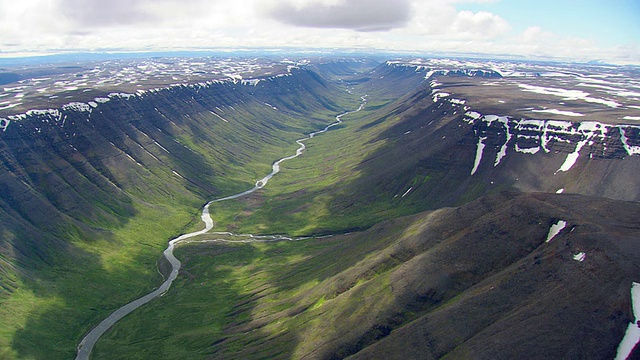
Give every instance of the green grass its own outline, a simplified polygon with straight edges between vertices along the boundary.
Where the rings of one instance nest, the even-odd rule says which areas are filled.
[[[148,126],[142,130],[169,150],[169,154],[130,126],[126,138],[112,140],[122,149],[126,149],[143,167],[121,154],[114,158],[98,159],[124,191],[114,204],[123,208],[114,208],[108,200],[86,197],[100,210],[95,217],[92,208],[77,218],[93,228],[82,227],[77,223],[60,224],[60,235],[66,242],[65,248],[52,250],[53,263],[23,272],[2,274],[4,283],[12,292],[0,298],[0,358],[68,359],[75,357],[75,349],[83,335],[115,309],[157,287],[162,278],[157,269],[157,263],[168,240],[182,233],[202,228],[200,221],[200,207],[207,201],[251,188],[256,180],[270,172],[273,161],[296,152],[295,140],[332,122],[339,108],[348,108],[358,103],[353,98],[332,92],[333,100],[300,96],[295,101],[305,103],[310,109],[294,111],[278,105],[283,110],[277,112],[259,102],[247,102],[244,106],[236,105],[236,112],[227,125],[206,111],[197,113],[186,111],[191,116],[168,123],[156,120],[160,132]],[[221,330],[215,327],[185,332],[187,338],[206,337]],[[226,298],[241,290],[230,283],[221,296]],[[223,278],[234,269],[222,268],[215,271]],[[197,321],[202,312],[195,307],[191,320]],[[177,110],[161,108],[167,118]],[[187,179],[176,177],[173,169],[184,175]],[[192,354],[187,351],[178,356],[189,358]],[[138,144],[143,145],[152,155],[139,149]],[[286,309],[288,305],[282,303],[278,309]],[[209,322],[211,318],[205,317],[199,320]],[[153,111],[146,116],[159,116]],[[181,144],[173,142],[174,136]]]
[[[139,216],[133,219],[122,228],[113,232],[113,237],[108,239],[95,239],[90,243],[76,243],[78,253],[73,264],[63,262],[32,279],[22,280],[16,292],[2,302],[1,327],[0,339],[13,339],[2,341],[2,348],[14,358],[72,358],[81,336],[117,307],[148,292],[161,282],[161,276],[156,269],[156,263],[168,239],[178,234],[182,226],[190,221],[194,214],[184,207],[139,208]]]
[[[96,347],[96,358],[125,358],[134,354],[143,358],[205,358],[213,356],[228,358],[296,356],[310,351],[326,337],[321,335],[333,326],[344,332],[342,323],[355,324],[359,316],[369,311],[376,313],[392,306],[393,300],[389,290],[389,272],[402,262],[391,259],[369,269],[354,266],[389,244],[389,238],[347,237],[263,244],[188,244],[177,249],[177,256],[183,260],[184,267],[170,294],[146,306],[117,324]],[[307,148],[302,156],[282,164],[280,173],[270,181],[266,188],[241,199],[212,204],[210,210],[218,230],[242,233],[303,235],[340,232],[368,227],[381,220],[417,211],[414,206],[394,203],[391,197],[385,202],[373,200],[363,207],[353,207],[349,204],[335,204],[344,189],[362,178],[363,162],[389,144],[378,136],[401,119],[396,117],[384,122],[378,122],[378,111],[391,99],[372,99],[372,108],[342,118],[345,124],[306,142]],[[417,174],[407,181],[411,186],[426,185],[432,180],[430,174]],[[343,322],[345,314],[351,314],[350,320]],[[363,126],[372,123],[376,126]]]
[[[283,233],[299,235],[331,233],[366,228],[384,219],[415,212],[415,208],[406,209],[391,201],[393,194],[384,201],[364,201],[365,206],[344,201],[343,191],[354,183],[360,181],[367,187],[367,180],[362,178],[364,171],[363,165],[370,156],[387,145],[387,141],[375,139],[381,132],[395,123],[392,121],[362,130],[362,126],[376,120],[377,113],[369,109],[368,105],[360,112],[351,114],[342,118],[344,124],[306,142],[307,148],[302,156],[288,161],[281,165],[281,173],[272,179],[266,187],[255,194],[237,201],[214,204],[211,208],[217,230],[247,233]],[[429,179],[428,174],[413,180],[413,182],[427,183]],[[389,102],[373,99],[371,103],[378,107]],[[384,194],[370,194],[375,197]]]
[[[326,303],[334,301],[335,285],[329,279],[380,246],[380,242],[362,239],[347,243],[343,237],[291,242],[211,245],[187,245],[178,248],[176,255],[183,261],[184,267],[169,294],[152,302],[121,321],[96,345],[95,359],[153,358],[174,359],[186,358],[197,359],[215,355],[221,345],[226,358],[242,358],[254,350],[268,357],[294,353],[301,339],[297,339],[297,334],[304,334],[311,342],[317,326],[323,326],[313,319],[323,312]],[[278,339],[266,348],[261,345],[267,339]],[[329,317],[337,322],[340,314],[336,313]],[[355,296],[366,297],[369,290]],[[256,353],[250,357],[261,357]],[[354,286],[362,286],[362,281]]]

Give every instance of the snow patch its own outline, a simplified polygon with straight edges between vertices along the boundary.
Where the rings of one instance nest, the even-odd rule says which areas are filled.
[[[556,173],[556,174],[561,171],[566,172],[570,170],[577,160],[579,156],[579,153],[582,148],[588,141],[589,140],[583,140],[578,143],[573,153],[568,154],[565,160],[565,161]]]
[[[177,176],[184,179],[184,177],[176,171],[174,170],[172,170],[172,173]]]
[[[465,113],[465,115],[473,119],[479,119],[483,116],[479,113],[474,111],[469,111]]]
[[[488,138],[486,137],[480,137],[477,146],[476,156],[474,161],[474,165],[471,171],[471,175],[474,175],[478,168],[482,158],[483,151],[486,145],[482,142]]]
[[[515,151],[521,153],[531,154],[535,154],[539,152],[540,150],[540,146],[535,147],[531,148],[520,148],[518,144],[516,144],[515,147]]]
[[[242,80],[241,83],[243,85],[253,86],[257,86],[261,81],[261,79],[250,79],[246,80]]]
[[[131,97],[135,97],[135,95],[134,94],[122,93],[111,93],[107,96],[110,98],[121,98],[129,100]]]
[[[503,124],[504,127],[506,132],[506,138],[505,142],[500,149],[497,155],[496,154],[496,159],[494,163],[494,167],[496,167],[506,155],[507,153],[507,148],[510,141],[512,137],[508,124],[508,118],[506,117],[501,117],[497,119],[499,120],[498,121]]]
[[[577,117],[585,116],[584,114],[570,111],[566,111],[555,109],[543,109],[541,110],[531,110],[532,112],[541,113],[549,113],[553,114],[566,116]]]
[[[433,102],[437,102],[441,99],[450,96],[450,94],[445,92],[437,92],[433,94]]]
[[[624,336],[617,349],[615,360],[623,360],[627,359],[637,344],[640,343],[640,283],[633,282],[631,288],[631,298],[634,321],[628,324],[628,326]]]
[[[23,104],[20,101],[19,103],[15,103],[0,107],[0,110],[3,110],[12,108]]]
[[[545,242],[549,242],[563,229],[564,229],[567,224],[565,220],[560,220],[555,224],[551,226]]]
[[[80,102],[73,102],[62,106],[62,109],[68,111],[87,112],[91,112],[91,106],[88,104]]]
[[[625,120],[640,121],[640,116],[624,116],[623,119]]]
[[[621,137],[621,141],[625,150],[626,150],[629,155],[640,154],[640,146],[633,146],[629,145],[628,140],[627,136],[626,138],[625,128],[629,126],[620,126],[619,129]]]
[[[532,85],[524,84],[517,84],[524,91],[537,93],[545,95],[549,95],[561,97],[565,100],[582,100],[588,102],[601,104],[609,107],[616,108],[621,106],[621,104],[609,99],[592,98],[589,93],[578,90],[568,90],[560,88],[552,88]]]
[[[579,252],[578,254],[573,255],[573,259],[577,261],[582,262],[585,260],[586,256],[587,255],[583,252]]]
[[[561,194],[563,193],[565,189],[563,188],[559,189],[556,191],[556,194]]]
[[[214,115],[223,121],[228,123],[228,121],[216,113],[212,111],[209,112]]]
[[[7,119],[3,118],[0,118],[0,130],[5,131],[6,131],[7,128],[11,121]]]

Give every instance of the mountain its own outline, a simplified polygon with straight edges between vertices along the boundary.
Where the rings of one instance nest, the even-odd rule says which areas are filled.
[[[633,103],[615,108],[578,99],[575,105],[565,100],[565,108],[581,107],[587,119],[582,121],[551,113],[533,113],[529,110],[515,111],[499,102],[521,101],[517,105],[524,109],[553,100],[554,96],[527,98],[530,94],[512,83],[527,81],[550,82],[544,77],[516,76],[516,80],[487,66],[483,72],[472,67],[466,74],[461,70],[446,73],[439,67],[415,66],[391,62],[382,64],[368,73],[341,80],[353,83],[361,94],[367,94],[367,104],[362,112],[344,118],[346,128],[340,133],[328,133],[324,144],[315,144],[317,151],[305,155],[308,163],[324,165],[321,169],[292,165],[288,170],[292,177],[283,179],[274,201],[254,206],[256,199],[247,199],[244,211],[252,213],[246,219],[239,213],[221,214],[235,219],[232,231],[255,232],[259,224],[270,224],[270,232],[323,233],[367,228],[384,219],[447,206],[459,206],[482,196],[506,190],[530,192],[566,192],[624,200],[638,200],[638,187],[631,185],[639,165],[638,126],[623,118],[634,113]],[[482,97],[488,88],[495,93],[495,97]],[[287,227],[288,223],[303,224],[292,229]],[[523,117],[537,114],[545,117]],[[614,118],[606,113],[620,114]],[[492,74],[487,77],[473,74]],[[535,72],[546,73],[534,67]],[[557,76],[565,81],[566,76]]]
[[[272,159],[282,156],[302,134],[324,127],[342,107],[336,88],[307,69],[286,68],[282,73],[245,81],[231,80],[177,85],[129,94],[113,93],[83,102],[73,102],[57,109],[35,110],[2,118],[3,130],[0,134],[0,215],[0,249],[3,260],[0,264],[0,296],[10,303],[11,299],[38,298],[45,303],[54,304],[50,317],[34,327],[53,327],[49,324],[85,308],[86,312],[70,324],[60,324],[60,331],[47,331],[53,342],[63,342],[60,357],[70,358],[81,334],[108,310],[86,311],[95,306],[94,300],[114,291],[110,284],[122,276],[132,278],[109,302],[118,303],[154,285],[159,275],[153,268],[169,236],[178,233],[193,220],[199,219],[198,210],[210,198],[250,188],[255,180],[268,172]],[[19,356],[42,356],[53,349],[38,346],[39,336],[30,339],[28,321],[38,321],[37,311],[22,301],[11,306],[21,309],[17,320],[14,316],[2,317],[3,327],[28,334],[18,340],[4,339],[3,349],[17,349]],[[133,263],[121,268],[123,251]],[[140,289],[137,280],[149,284]],[[40,294],[31,294],[31,288],[39,289]],[[86,284],[95,284],[88,292]],[[35,300],[35,306],[45,306]]]
[[[5,311],[0,317],[0,355],[7,358],[70,358],[83,335],[115,309],[157,287],[166,269],[160,255],[168,240],[200,226],[200,209],[207,201],[246,190],[270,171],[273,161],[296,152],[296,140],[335,121],[335,116],[363,105],[362,110],[347,114],[329,131],[306,142],[304,155],[281,164],[282,170],[266,187],[234,201],[211,204],[216,231],[248,234],[287,234],[297,241],[264,243],[248,236],[236,244],[232,235],[213,233],[200,237],[208,243],[183,245],[176,251],[184,266],[169,292],[121,320],[96,346],[94,358],[412,358],[466,358],[613,357],[627,325],[634,320],[629,290],[638,275],[638,172],[640,153],[640,126],[634,124],[638,108],[633,69],[588,65],[536,64],[458,59],[398,59],[379,63],[369,58],[269,60],[189,59],[122,60],[48,71],[52,78],[26,80],[6,90],[17,97],[0,102],[0,235],[0,300]],[[551,229],[561,230],[547,243]]]
[[[147,339],[146,356],[174,355],[180,351],[195,357],[229,359],[252,358],[289,358],[339,359],[347,357],[360,359],[449,358],[501,359],[520,358],[613,358],[627,325],[633,318],[629,296],[630,284],[637,279],[640,252],[637,241],[639,204],[571,194],[524,194],[503,192],[494,196],[484,197],[459,207],[447,208],[382,222],[365,231],[318,240],[316,244],[290,244],[250,247],[230,244],[200,245],[182,249],[181,256],[187,260],[184,280],[178,285],[183,297],[162,300],[154,304],[147,315],[134,316],[108,338],[102,349],[113,355],[120,352],[106,350],[124,346],[126,353],[134,353],[144,338],[171,340],[171,349],[162,343]],[[131,330],[134,324],[148,326],[154,323],[148,316],[175,307],[185,310],[197,309],[207,303],[202,294],[215,294],[214,286],[227,287],[220,278],[224,274],[224,282],[249,285],[227,293],[232,304],[220,304],[224,313],[222,328],[209,344],[201,343],[202,334],[194,333],[190,340],[203,346],[197,350],[174,342],[171,329]],[[207,325],[189,317],[183,326],[179,314],[169,316],[180,328],[204,330]],[[567,225],[548,241],[550,230],[560,220]],[[213,271],[205,263],[224,263],[226,268]]]

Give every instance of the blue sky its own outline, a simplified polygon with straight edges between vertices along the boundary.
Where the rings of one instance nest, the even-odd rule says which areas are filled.
[[[0,2],[0,57],[19,56],[84,51],[134,51],[211,50],[223,48],[256,47],[281,48],[292,47],[334,48],[403,51],[428,54],[443,53],[497,54],[518,57],[588,61],[593,60],[640,64],[640,0],[108,0],[21,0]]]
[[[458,4],[457,8],[461,10],[482,11],[493,12],[508,21],[516,32],[521,32],[531,26],[539,26],[547,31],[562,35],[594,39],[601,45],[621,45],[636,42],[640,39],[640,0],[537,0],[533,1],[511,0],[502,0],[489,3],[468,3]]]

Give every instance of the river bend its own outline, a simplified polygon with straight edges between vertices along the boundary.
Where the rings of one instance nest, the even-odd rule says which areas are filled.
[[[146,304],[155,298],[160,296],[168,291],[173,281],[177,278],[182,263],[173,255],[174,248],[177,244],[193,237],[204,234],[213,228],[213,221],[209,212],[209,206],[213,203],[239,198],[248,195],[265,186],[272,177],[280,171],[280,164],[285,161],[296,158],[302,154],[306,147],[304,142],[319,134],[326,132],[331,128],[341,123],[341,117],[362,110],[366,103],[366,95],[361,97],[362,102],[356,110],[345,112],[335,117],[336,121],[325,127],[324,129],[311,133],[306,137],[295,141],[299,146],[295,154],[281,159],[273,163],[271,173],[256,182],[253,188],[243,192],[210,201],[203,207],[201,218],[205,225],[203,230],[187,233],[169,241],[168,246],[164,251],[163,255],[172,266],[171,273],[159,287],[151,292],[131,302],[124,305],[112,313],[95,327],[82,339],[77,348],[77,355],[76,360],[88,360],[95,344],[102,335],[112,326],[121,319],[138,308]]]

